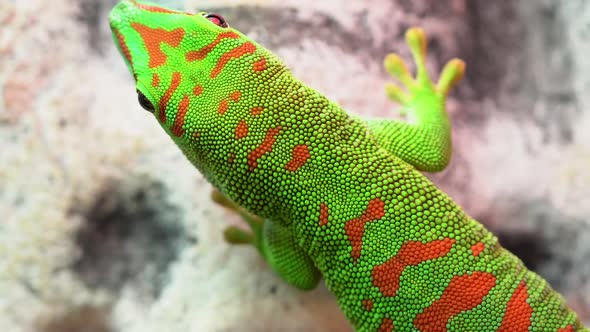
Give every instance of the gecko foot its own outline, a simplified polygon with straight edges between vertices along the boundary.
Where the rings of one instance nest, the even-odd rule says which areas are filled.
[[[249,213],[239,206],[230,200],[218,190],[214,189],[211,194],[212,201],[240,215],[247,223],[250,227],[252,231],[250,232],[235,226],[229,226],[224,231],[224,239],[231,244],[248,244],[253,245],[258,248],[260,248],[260,244],[263,224],[263,219]]]
[[[425,59],[427,50],[427,41],[425,32],[419,28],[409,28],[405,35],[406,42],[410,49],[416,66],[416,78],[412,77],[405,62],[398,54],[392,53],[386,56],[384,61],[384,65],[389,74],[400,82],[405,89],[400,88],[397,84],[391,83],[386,84],[385,89],[387,95],[391,100],[404,106],[400,111],[400,115],[406,115],[408,110],[415,110],[415,102],[419,100],[432,100],[432,98],[443,101],[447,94],[457,83],[463,77],[465,70],[465,63],[459,59],[453,59],[446,64],[440,76],[438,83],[435,84],[430,78],[427,72]]]

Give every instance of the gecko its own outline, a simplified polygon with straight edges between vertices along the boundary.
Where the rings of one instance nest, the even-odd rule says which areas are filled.
[[[275,54],[232,27],[220,14],[204,12],[191,13],[164,8],[152,3],[124,0],[113,7],[109,19],[114,41],[133,77],[139,104],[152,115],[188,159],[216,189],[213,200],[238,212],[249,225],[249,231],[233,226],[226,229],[224,239],[233,244],[251,244],[275,272],[289,284],[304,291],[315,288],[322,278],[349,322],[358,332],[418,331],[425,332],[452,331],[540,331],[563,332],[588,331],[562,298],[542,277],[527,269],[519,259],[500,245],[497,238],[429,180],[422,172],[443,171],[451,158],[451,125],[445,106],[447,95],[463,76],[466,64],[457,58],[448,62],[435,82],[429,77],[425,63],[427,44],[424,30],[410,27],[405,36],[417,70],[413,75],[399,54],[386,55],[383,67],[398,83],[386,83],[385,94],[416,119],[412,122],[384,118],[366,119],[350,114],[320,93],[298,80]]]

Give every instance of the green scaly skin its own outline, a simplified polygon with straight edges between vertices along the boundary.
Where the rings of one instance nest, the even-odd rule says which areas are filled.
[[[206,15],[178,12],[135,1],[123,1],[114,8],[110,17],[114,38],[137,82],[136,86],[145,108],[153,111],[156,119],[189,159],[219,191],[214,194],[215,200],[240,212],[253,229],[251,234],[232,227],[224,234],[231,243],[253,243],[275,271],[294,287],[312,289],[323,276],[328,287],[336,296],[344,313],[358,331],[586,331],[564,301],[542,278],[526,269],[518,258],[499,246],[497,239],[419,172],[444,170],[451,156],[450,125],[444,106],[446,95],[463,74],[465,65],[459,60],[449,61],[436,84],[431,81],[423,67],[427,41],[421,29],[410,29],[406,36],[417,67],[417,77],[413,78],[398,55],[389,55],[385,61],[385,68],[404,85],[405,91],[392,84],[386,87],[387,94],[417,118],[412,124],[383,119],[366,121],[348,114],[336,104],[294,78],[277,57],[239,32]]]

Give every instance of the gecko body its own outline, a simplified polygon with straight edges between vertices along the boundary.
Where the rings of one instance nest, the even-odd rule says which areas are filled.
[[[416,62],[417,74],[413,77],[399,56],[392,54],[385,59],[385,69],[402,83],[404,90],[391,83],[386,86],[388,96],[417,118],[414,124],[385,119],[365,120],[347,113],[338,105],[295,78],[275,55],[233,28],[219,15],[207,13],[192,14],[168,9],[144,2],[126,0],[119,3],[111,12],[110,23],[115,42],[135,79],[140,104],[153,115],[186,156],[219,191],[214,197],[217,201],[238,211],[250,225],[252,233],[229,227],[225,234],[228,242],[253,244],[269,264],[288,283],[301,289],[313,289],[323,276],[327,286],[337,297],[340,307],[356,330],[365,332],[412,331],[432,332],[441,331],[587,331],[559,294],[552,290],[545,280],[525,268],[519,259],[499,245],[497,238],[469,216],[420,172],[444,170],[451,156],[450,123],[444,107],[446,95],[464,73],[464,63],[453,59],[443,70],[437,83],[431,81],[425,70],[426,39],[421,29],[409,29],[406,38]]]

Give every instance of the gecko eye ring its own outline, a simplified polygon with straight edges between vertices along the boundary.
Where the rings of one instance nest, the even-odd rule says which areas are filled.
[[[227,28],[229,26],[225,19],[220,15],[219,14],[211,13],[210,14],[206,14],[205,17],[210,21],[219,26],[223,28]]]
[[[149,100],[141,91],[137,90],[138,100],[139,103],[141,107],[148,111],[152,113],[156,110],[155,109],[153,105]]]

